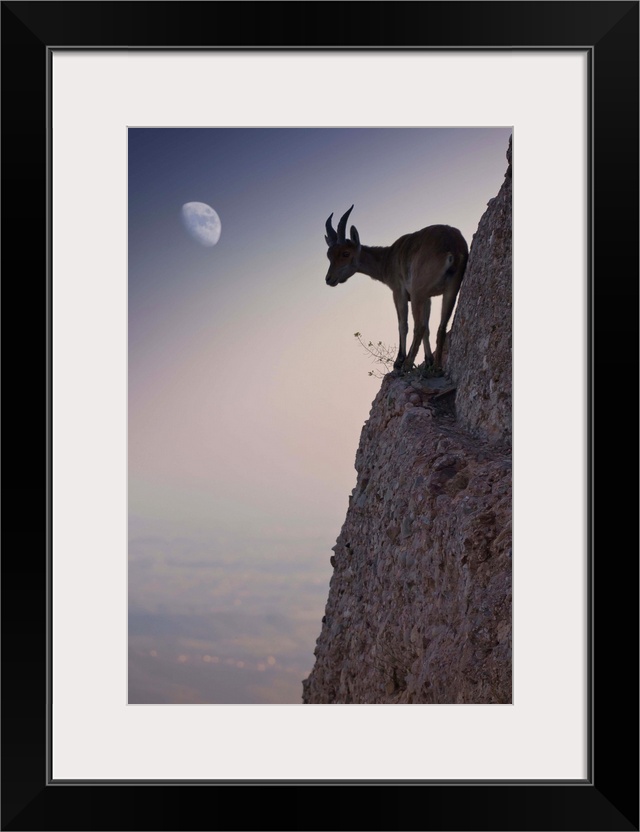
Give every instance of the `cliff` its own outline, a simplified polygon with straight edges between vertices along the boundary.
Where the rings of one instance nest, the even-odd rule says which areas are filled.
[[[459,426],[474,435],[499,443],[511,443],[512,394],[512,163],[510,142],[507,152],[508,166],[503,184],[497,196],[490,201],[473,238],[467,270],[459,295],[454,321],[450,333],[447,363],[448,374],[456,385],[456,413]]]
[[[357,483],[331,561],[334,568],[313,671],[303,683],[303,703],[510,703],[511,697],[511,142],[507,154],[509,165],[499,194],[491,200],[474,237],[448,343],[445,378],[385,377],[364,426],[356,456]]]

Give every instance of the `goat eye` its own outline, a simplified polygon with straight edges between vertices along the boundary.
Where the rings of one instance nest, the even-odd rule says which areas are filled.
[[[350,252],[346,251],[343,252],[343,257],[348,257],[350,256]]]

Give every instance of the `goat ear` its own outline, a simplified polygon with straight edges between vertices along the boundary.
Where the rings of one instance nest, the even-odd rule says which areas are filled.
[[[350,231],[350,240],[358,246],[360,246],[360,242],[359,235],[355,226],[352,225]]]
[[[328,236],[325,235],[325,240],[328,247],[331,247],[333,244],[331,240]]]

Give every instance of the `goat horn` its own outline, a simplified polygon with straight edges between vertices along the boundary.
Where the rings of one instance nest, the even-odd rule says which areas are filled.
[[[327,220],[325,225],[327,237],[327,242],[331,245],[335,244],[338,240],[337,233],[333,228],[331,223],[333,212]]]
[[[337,235],[339,243],[344,243],[346,239],[346,226],[349,215],[353,209],[353,204],[351,207],[341,218],[338,225]]]

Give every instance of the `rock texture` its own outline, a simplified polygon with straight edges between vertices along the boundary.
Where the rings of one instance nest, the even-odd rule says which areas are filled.
[[[511,332],[511,165],[499,194],[491,201],[474,238],[450,341],[448,368],[457,392],[449,378],[428,380],[414,376],[386,376],[365,423],[356,457],[357,483],[331,559],[334,569],[313,670],[303,684],[304,703],[511,703]]]
[[[459,424],[475,435],[497,442],[511,442],[512,427],[512,237],[511,206],[512,202],[511,141],[506,155],[509,163],[504,182],[497,196],[490,200],[472,242],[469,259],[450,335],[446,369],[457,386],[456,409]]]

